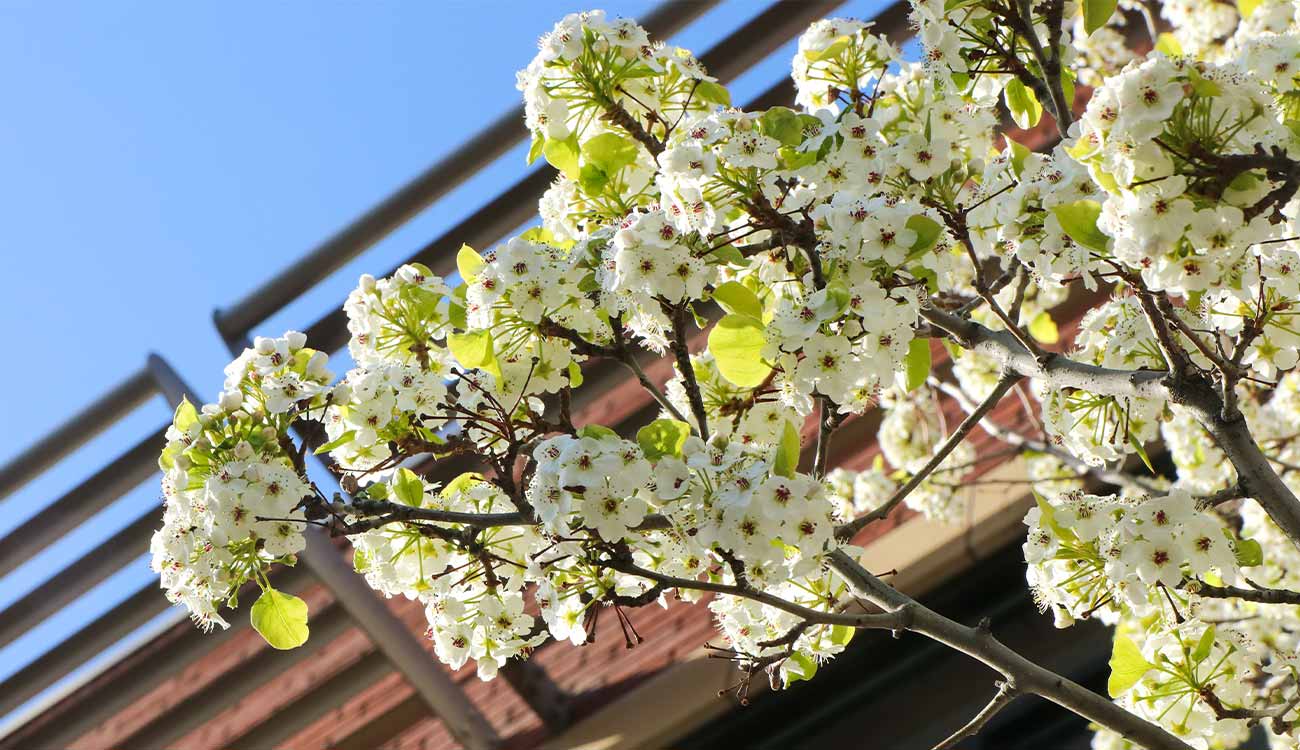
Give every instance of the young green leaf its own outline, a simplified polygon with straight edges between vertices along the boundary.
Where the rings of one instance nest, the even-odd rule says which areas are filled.
[[[713,355],[719,371],[729,382],[740,387],[753,388],[764,382],[772,368],[761,358],[766,342],[766,333],[763,324],[757,319],[749,315],[729,314],[721,319],[710,332],[708,339],[709,350]]]
[[[648,460],[654,461],[665,456],[680,456],[685,442],[691,431],[689,424],[673,419],[658,419],[639,429],[637,433],[637,442]]]
[[[639,149],[638,144],[631,139],[612,132],[607,132],[593,137],[582,145],[581,152],[586,162],[597,167],[606,175],[614,175],[624,167],[635,163]]]
[[[273,588],[267,588],[253,605],[250,611],[251,626],[274,648],[280,650],[292,649],[303,645],[309,637],[307,605],[302,599],[279,591]]]
[[[1259,542],[1253,539],[1246,538],[1237,540],[1234,546],[1236,559],[1239,565],[1243,567],[1253,567],[1263,564],[1262,548]]]
[[[911,247],[909,255],[914,256],[932,249],[937,243],[943,231],[943,227],[933,219],[923,214],[916,214],[907,219],[905,226],[916,233],[917,238]]]
[[[929,339],[921,338],[914,338],[910,343],[905,359],[906,389],[912,391],[924,384],[930,373],[932,364],[932,359]]]
[[[1209,657],[1216,637],[1216,630],[1214,625],[1210,624],[1206,629],[1198,640],[1197,644],[1191,654],[1191,659],[1197,664],[1199,664]]]
[[[799,432],[791,422],[786,419],[778,445],[773,468],[774,473],[786,477],[793,477],[796,473],[801,451],[801,443]]]
[[[539,133],[533,133],[530,144],[530,148],[526,158],[526,164],[530,165],[542,154],[546,139]]]
[[[327,453],[349,443],[355,438],[356,430],[348,430],[340,435],[339,437],[320,446],[314,451],[314,455],[318,455]]]
[[[1137,645],[1128,636],[1117,633],[1114,637],[1112,654],[1109,662],[1110,674],[1107,685],[1108,691],[1112,698],[1117,698],[1136,684],[1154,666],[1143,657]]]
[[[788,146],[798,146],[803,140],[803,133],[796,113],[789,108],[778,106],[768,110],[761,116],[760,123],[765,134]]]
[[[422,479],[410,469],[404,467],[399,469],[393,483],[394,500],[408,506],[419,507],[423,504],[423,500],[425,485]]]
[[[177,406],[174,412],[173,423],[177,430],[184,432],[188,432],[194,425],[198,423],[198,413],[193,404],[183,395],[181,401]]]
[[[787,660],[785,666],[786,682],[787,686],[795,682],[811,680],[815,675],[818,669],[818,664],[814,659],[800,652],[794,652]]]
[[[1095,201],[1086,199],[1053,207],[1052,211],[1062,228],[1070,238],[1084,247],[1102,253],[1107,252],[1109,238],[1097,228],[1097,221],[1101,211],[1101,205]]]
[[[1172,33],[1166,32],[1159,34],[1155,49],[1169,57],[1181,57],[1184,53],[1180,43]],[[1245,0],[1248,2],[1258,2],[1258,0]]]
[[[496,360],[493,340],[489,330],[450,334],[447,338],[447,346],[457,361],[464,367],[474,369],[480,369],[499,376],[499,367]]]
[[[856,629],[847,625],[834,625],[831,630],[830,638],[832,643],[841,647],[847,646],[856,632]]]
[[[1237,7],[1242,19],[1249,19],[1262,2],[1262,0],[1237,0]]]
[[[763,305],[755,293],[743,284],[737,281],[727,281],[714,288],[713,299],[728,313],[750,316],[761,321],[763,314]]]
[[[1047,344],[1056,344],[1059,340],[1059,330],[1050,313],[1044,310],[1039,312],[1030,322],[1028,326],[1028,332],[1039,342]]]
[[[1117,0],[1084,0],[1083,7],[1086,33],[1090,35],[1097,30],[1106,25],[1117,8]]]
[[[548,162],[571,179],[576,180],[580,178],[579,159],[579,148],[576,135],[571,135],[565,139],[547,139],[543,147],[543,154]]]
[[[731,100],[730,93],[726,87],[714,82],[706,81],[700,81],[696,87],[694,96],[702,101],[720,105],[724,107],[731,107]]]
[[[485,266],[485,262],[473,248],[467,244],[462,244],[456,256],[456,263],[459,274],[466,283],[473,282]]]
[[[1042,114],[1043,109],[1034,92],[1026,86],[1017,78],[1011,78],[1004,89],[1004,100],[1016,125],[1022,129],[1028,130],[1037,125]]]
[[[578,437],[590,437],[596,439],[617,439],[619,436],[613,429],[599,424],[588,424],[578,430]]]

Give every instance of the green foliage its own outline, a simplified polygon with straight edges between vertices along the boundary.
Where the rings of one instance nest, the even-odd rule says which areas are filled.
[[[786,477],[793,477],[796,473],[799,461],[801,448],[801,442],[798,430],[790,421],[785,420],[781,436],[778,445],[773,468],[774,473]]]
[[[500,371],[494,348],[494,344],[490,331],[473,331],[461,333],[452,333],[447,338],[447,345],[452,354],[463,367],[474,369],[481,369],[500,378]]]
[[[1107,686],[1111,698],[1117,698],[1136,684],[1154,666],[1144,658],[1135,642],[1126,635],[1118,633],[1114,637],[1112,654],[1109,661],[1110,673]]]
[[[674,419],[658,419],[637,431],[637,442],[647,459],[654,461],[665,456],[681,456],[683,446],[691,431],[690,425]]]
[[[1085,30],[1089,35],[1107,24],[1117,8],[1117,0],[1084,0],[1083,7]]]
[[[713,292],[713,299],[728,313],[748,316],[759,320],[763,319],[763,305],[755,293],[743,284],[737,281],[727,281],[715,288]]]
[[[469,244],[462,244],[456,256],[456,263],[459,274],[467,284],[477,279],[485,264],[481,257]]]
[[[906,386],[907,390],[911,391],[924,385],[931,371],[932,363],[932,357],[929,339],[917,337],[911,341],[905,358]]]
[[[1083,247],[1102,253],[1107,253],[1109,238],[1097,228],[1097,221],[1101,211],[1101,205],[1096,201],[1086,199],[1053,207],[1052,211],[1068,236]]]
[[[1004,90],[1004,101],[1017,126],[1027,130],[1037,125],[1041,117],[1043,109],[1032,89],[1028,88],[1018,78],[1011,78]]]
[[[252,626],[274,649],[285,650],[296,648],[304,644],[309,636],[307,605],[302,599],[267,587],[250,609],[250,618]]]
[[[393,483],[394,500],[403,504],[414,507],[422,507],[425,484],[419,476],[409,469],[403,467],[399,469]]]
[[[708,338],[709,349],[714,356],[719,371],[724,378],[735,385],[746,388],[756,387],[766,380],[771,368],[763,359],[762,355],[766,342],[765,328],[760,320],[751,316],[732,313],[725,316],[714,326]]]

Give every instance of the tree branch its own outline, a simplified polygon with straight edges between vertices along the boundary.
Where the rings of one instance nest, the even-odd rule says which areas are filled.
[[[976,735],[995,715],[1018,697],[1018,692],[1010,680],[998,682],[998,691],[984,708],[979,712],[963,727],[935,746],[932,750],[949,750],[954,747],[962,740]]]
[[[1244,493],[1259,502],[1273,520],[1294,543],[1300,546],[1300,501],[1275,471],[1253,438],[1241,413],[1224,418],[1222,399],[1214,388],[1201,377],[1186,377],[1174,384],[1169,372],[1161,370],[1118,370],[1077,362],[1058,354],[1052,354],[1040,363],[1006,331],[994,331],[975,322],[962,319],[932,307],[924,307],[920,313],[928,322],[945,331],[961,346],[991,358],[1006,368],[1043,382],[1051,389],[1077,389],[1098,395],[1151,399],[1161,402],[1170,401],[1188,408],[1210,434],[1235,468]]]
[[[909,624],[902,629],[918,633],[966,654],[997,671],[1018,690],[1040,696],[1116,733],[1149,750],[1191,750],[1190,746],[1159,727],[1144,720],[1074,682],[1027,659],[998,641],[987,629],[964,626],[937,613],[885,584],[840,549],[828,554],[829,567],[844,578],[855,595],[880,607],[887,612],[910,611]]]
[[[1003,376],[988,397],[971,413],[958,426],[937,449],[929,461],[919,470],[883,504],[871,512],[843,524],[836,528],[836,537],[842,540],[850,539],[860,530],[871,523],[884,518],[935,470],[942,462],[967,436],[1022,377],[1017,373],[1008,373]]]

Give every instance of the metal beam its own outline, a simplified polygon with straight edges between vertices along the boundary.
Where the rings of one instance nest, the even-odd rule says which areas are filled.
[[[0,649],[98,584],[147,552],[153,531],[160,523],[160,512],[155,508],[146,512],[104,542],[35,587],[27,594],[0,612]]]
[[[325,532],[315,526],[305,529],[307,546],[300,556],[315,575],[334,595],[340,604],[442,721],[453,736],[470,750],[487,750],[500,744],[495,731],[482,714],[468,699],[449,674],[421,645],[403,622],[396,617],[365,582],[345,563]]]
[[[0,683],[0,715],[7,714],[63,678],[165,610],[169,605],[156,584],[150,583],[139,589],[113,608],[45,652]]]
[[[165,428],[160,428],[29,519],[0,540],[0,578],[6,575],[99,512],[108,505],[139,485],[158,471],[156,459],[163,446]]]
[[[147,399],[153,392],[149,378],[143,369],[132,374],[94,402],[67,420],[0,468],[0,500],[4,499],[105,429]]]
[[[537,167],[469,216],[421,248],[408,262],[421,262],[438,274],[447,275],[454,267],[455,250],[463,244],[484,248],[497,242],[535,216],[537,202],[554,180],[555,171],[548,167]],[[778,0],[764,11],[714,45],[699,57],[707,70],[721,81],[728,82],[773,52],[813,21],[844,2],[844,0]],[[314,347],[326,351],[340,350],[347,342],[347,318],[340,306],[304,330]],[[771,88],[768,93],[791,91],[788,81],[784,81]]]
[[[19,750],[30,747],[71,747],[75,740],[134,702],[159,683],[207,655],[248,626],[247,618],[232,618],[230,628],[206,633],[186,622],[177,623],[165,637],[165,645],[159,648],[157,639],[137,649],[98,675],[73,688],[30,720],[16,727],[0,739],[0,750]],[[72,637],[52,649],[50,653],[66,652],[86,637],[97,638],[99,625],[126,616],[137,624],[142,621],[132,613],[132,606],[151,608],[156,614],[167,606],[158,588],[148,583],[132,597]],[[81,659],[48,659],[42,655],[42,664],[34,670],[36,676],[45,678],[32,695],[39,693],[113,643],[115,639],[94,642]],[[301,592],[311,581],[309,574],[302,567],[285,567],[272,572],[271,581],[279,589],[293,593]],[[0,685],[0,697],[15,688],[29,691],[27,678],[13,683],[12,678]],[[12,709],[0,707],[0,714]]]
[[[522,106],[518,106],[497,117],[493,122],[378,204],[230,307],[216,312],[214,319],[219,332],[226,341],[240,337],[337,270],[347,262],[382,239],[527,137]],[[656,37],[668,37],[717,4],[718,0],[670,0],[654,8],[641,23]]]

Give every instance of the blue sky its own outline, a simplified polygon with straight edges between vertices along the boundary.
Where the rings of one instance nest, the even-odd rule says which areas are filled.
[[[7,460],[143,363],[149,350],[164,355],[203,397],[215,396],[228,355],[210,321],[213,308],[231,303],[465,140],[478,128],[517,103],[513,74],[533,56],[536,38],[564,13],[591,6],[568,0],[527,0],[223,3],[59,3],[0,0],[0,87],[6,98],[0,129],[0,269],[6,286],[0,324],[10,337],[10,359],[0,374],[0,460]],[[273,335],[308,324],[340,303],[362,271],[383,272],[524,173],[523,150],[517,148],[254,332]],[[0,505],[0,536],[162,423],[168,412],[158,398]],[[159,498],[151,481],[0,583],[0,609],[125,524]],[[138,561],[52,620],[0,651],[0,679],[149,580],[148,568]],[[727,0],[672,40],[699,52],[767,6],[757,0]],[[792,49],[789,45],[732,86],[739,102],[786,74]],[[642,16],[654,3],[621,1],[598,4],[613,15]],[[843,15],[866,15],[879,5],[860,1],[846,4]]]

